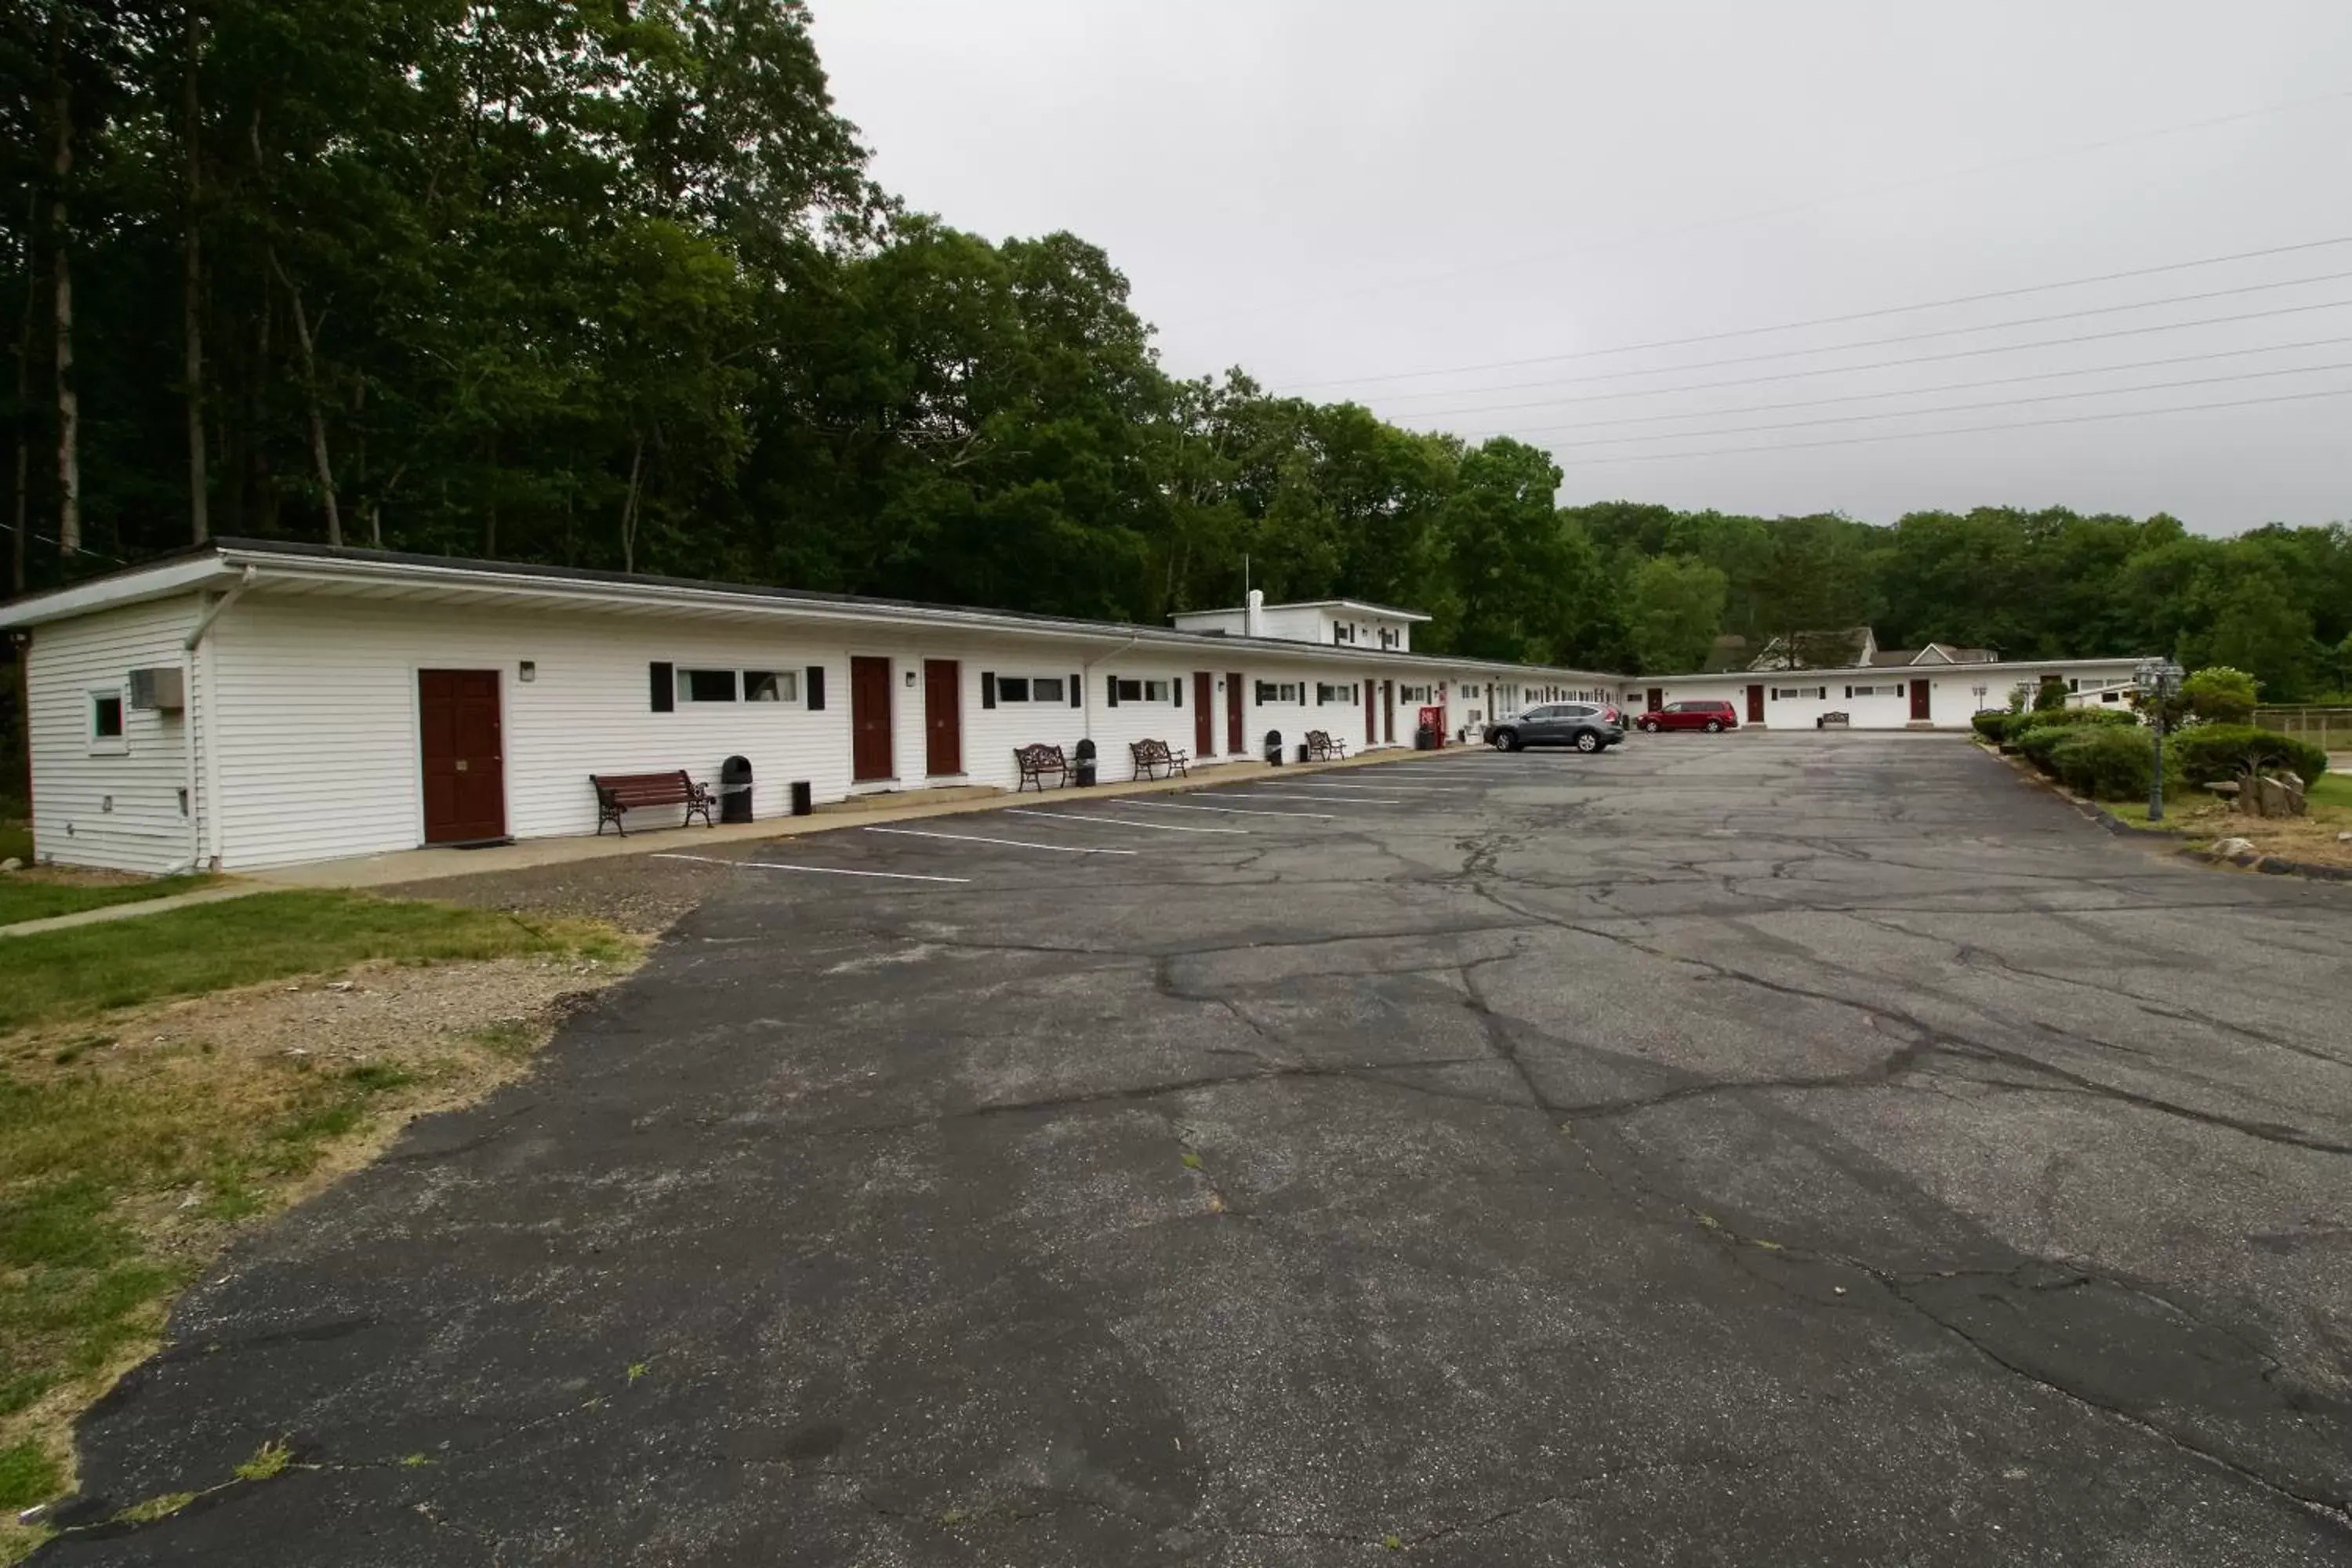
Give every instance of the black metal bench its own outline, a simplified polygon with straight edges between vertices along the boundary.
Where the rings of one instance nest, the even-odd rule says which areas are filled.
[[[1304,742],[1309,761],[1318,762],[1343,760],[1348,752],[1344,742],[1336,742],[1326,731],[1311,730],[1305,733]]]
[[[1165,776],[1189,776],[1189,752],[1180,749],[1172,749],[1164,741],[1147,739],[1129,743],[1136,777],[1145,779]]]
[[[1839,728],[1849,728],[1851,723],[1850,716],[1844,711],[1832,711],[1816,717],[1816,729]]]
[[[1071,780],[1072,770],[1060,745],[1035,743],[1013,749],[1020,777],[1015,788],[1017,794],[1033,784],[1042,793],[1045,788],[1046,775],[1052,775],[1057,785],[1066,786]]]
[[[665,805],[681,805],[686,809],[680,826],[688,826],[698,813],[707,827],[714,825],[710,815],[714,800],[707,785],[693,781],[684,770],[653,773],[589,776],[597,797],[599,814],[597,837],[608,824],[626,837],[623,816],[632,809]]]

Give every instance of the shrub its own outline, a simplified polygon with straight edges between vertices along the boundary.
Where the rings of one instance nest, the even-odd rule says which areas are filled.
[[[2038,711],[2047,712],[2065,710],[2068,689],[2063,678],[2053,676],[2046,676],[2042,679],[2033,700],[2033,708]]]
[[[2216,665],[2200,668],[2183,681],[2179,693],[2182,705],[2196,718],[2206,722],[2243,725],[2252,721],[2256,704],[2258,683],[2254,677],[2231,667]]]
[[[2029,728],[2015,736],[2011,743],[2037,767],[2046,773],[2054,773],[2053,752],[2058,744],[2078,731],[2076,726],[2044,725]]]
[[[2063,728],[2094,725],[2118,726],[2136,726],[2138,722],[2137,715],[2129,709],[2104,706],[2063,709],[2054,711],[2038,710],[2004,715],[2005,730],[2003,738],[2014,742],[2032,729],[2048,727]]]
[[[1998,743],[2007,738],[2007,724],[2011,716],[2006,710],[1986,710],[1972,714],[1971,723],[1978,736],[1986,741]]]
[[[2063,732],[2050,751],[2051,763],[2058,778],[2076,793],[2101,800],[2146,799],[2153,775],[2154,751],[2152,731],[2097,725],[2074,727]]]
[[[2249,725],[2200,724],[2167,739],[2168,761],[2192,785],[2234,779],[2250,771],[2290,768],[2308,783],[2326,771],[2326,754],[2323,749],[2302,740]]]

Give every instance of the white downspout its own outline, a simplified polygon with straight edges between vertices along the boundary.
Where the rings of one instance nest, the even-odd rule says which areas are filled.
[[[247,563],[238,580],[221,596],[208,605],[184,640],[186,697],[185,746],[188,805],[188,851],[184,862],[165,874],[173,875],[194,870],[203,861],[202,827],[206,803],[199,794],[198,763],[203,714],[212,697],[208,686],[197,679],[197,651],[211,626],[257,580],[257,567]]]
[[[1085,738],[1092,740],[1092,676],[1097,667],[1106,660],[1118,658],[1137,645],[1140,640],[1139,636],[1129,637],[1124,644],[1099,656],[1095,659],[1082,664],[1081,679],[1084,694],[1082,712]]]

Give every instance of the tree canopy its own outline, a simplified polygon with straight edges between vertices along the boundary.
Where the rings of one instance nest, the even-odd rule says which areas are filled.
[[[2242,668],[2274,699],[2343,684],[2352,640],[2352,540],[2339,525],[2199,539],[2172,521],[2000,509],[1912,514],[1885,528],[1830,515],[1769,519],[1620,502],[1559,508],[1559,470],[1538,447],[1402,429],[1360,406],[1273,395],[1243,370],[1191,381],[1168,374],[1109,256],[1070,233],[992,240],[907,208],[873,183],[857,133],[835,110],[799,0],[39,0],[0,15],[0,281],[10,317],[11,591],[53,583],[220,533],[289,537],[1137,619],[1237,600],[1247,576],[1277,598],[1347,595],[1430,610],[1430,647],[1649,671],[1691,667],[1727,632],[1754,642],[1868,622],[1889,647],[1937,638],[2026,655],[2156,652]]]

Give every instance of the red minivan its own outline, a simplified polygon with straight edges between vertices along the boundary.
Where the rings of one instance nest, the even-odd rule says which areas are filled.
[[[1647,732],[1674,730],[1697,730],[1712,734],[1738,728],[1738,720],[1732,703],[1719,700],[1695,700],[1671,702],[1659,709],[1644,712],[1635,720],[1636,726]]]

